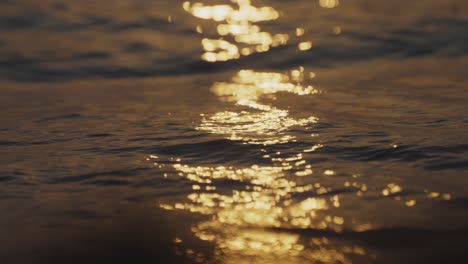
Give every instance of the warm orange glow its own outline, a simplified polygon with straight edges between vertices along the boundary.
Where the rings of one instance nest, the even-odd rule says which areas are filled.
[[[289,112],[258,102],[262,97],[281,92],[287,92],[299,95],[310,95],[318,92],[311,86],[303,86],[299,83],[290,81],[293,79],[299,81],[303,79],[303,68],[292,71],[290,75],[266,72],[256,72],[249,70],[242,70],[234,77],[232,83],[215,83],[211,89],[214,93],[224,100],[235,103],[252,109],[252,111],[228,112],[220,112],[210,117],[205,117],[198,129],[209,131],[216,134],[226,135],[230,140],[241,140],[250,144],[260,144],[269,145],[288,142],[295,139],[291,136],[283,133],[290,127],[299,125],[302,126],[307,124],[316,122],[317,118],[313,117],[302,119],[295,119],[289,116]]]
[[[253,24],[258,22],[275,20],[279,18],[279,12],[273,8],[268,6],[258,8],[252,5],[250,0],[232,0],[233,3],[237,4],[237,9],[230,5],[219,5],[207,6],[201,3],[197,3],[183,2],[183,8],[197,18],[208,20],[212,20],[219,23],[216,28],[219,36],[232,36],[234,41],[230,42],[226,40],[204,38],[202,44],[205,52],[202,56],[203,60],[211,62],[230,60],[249,55],[255,52],[265,52],[276,46],[285,45],[289,39],[289,34],[272,34],[268,32],[261,31],[260,26]],[[201,30],[197,29],[200,34]]]
[[[339,0],[319,0],[319,3],[321,7],[328,8],[334,8],[338,6],[339,4]]]
[[[233,166],[195,166],[179,163],[172,165],[178,175],[193,182],[192,188],[193,192],[187,196],[187,202],[170,205],[161,203],[161,207],[167,210],[185,210],[211,216],[210,220],[201,223],[191,229],[200,240],[214,241],[224,255],[238,258],[254,256],[268,263],[300,263],[304,260],[348,263],[343,251],[321,243],[318,251],[299,239],[299,235],[263,230],[267,228],[320,229],[344,230],[345,219],[338,215],[331,215],[329,209],[340,207],[340,199],[337,194],[328,199],[314,196],[327,194],[332,190],[318,183],[312,184],[300,183],[299,179],[313,174],[313,168],[304,158],[302,153],[287,156],[277,152],[263,155],[271,159],[272,165],[253,165],[249,167]],[[266,97],[285,92],[301,96],[312,96],[318,91],[309,85],[304,85],[304,68],[300,67],[287,73],[259,72],[251,70],[241,70],[228,82],[215,83],[211,89],[221,100],[238,105],[239,111],[224,111],[212,114],[201,114],[202,121],[197,129],[224,136],[230,140],[257,145],[276,145],[294,141],[295,137],[287,132],[291,126],[302,126],[315,123],[318,119],[313,117],[297,119],[291,116],[288,110],[282,110],[263,102]],[[216,182],[228,180],[239,183],[238,187],[231,187],[229,191],[217,191]],[[310,153],[323,146],[319,144],[304,149],[303,153]],[[331,169],[323,172],[330,176],[336,174]],[[215,48],[208,42],[205,49],[211,50]],[[293,194],[302,194],[295,198]]]
[[[312,48],[312,42],[308,41],[304,42],[299,43],[298,47],[299,49],[299,50],[303,51],[308,50]]]

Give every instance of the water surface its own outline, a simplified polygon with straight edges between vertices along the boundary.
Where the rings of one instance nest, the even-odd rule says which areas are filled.
[[[26,0],[0,2],[0,156],[0,256],[8,263],[381,263],[417,262],[438,263],[467,259],[465,240],[468,234],[468,164],[467,53],[468,5],[463,1],[333,1],[296,1],[250,0],[185,2],[181,1],[41,1]]]

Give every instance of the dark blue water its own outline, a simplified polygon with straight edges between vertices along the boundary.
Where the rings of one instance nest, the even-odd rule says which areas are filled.
[[[465,71],[468,67],[468,4],[461,0],[435,1],[295,1],[207,1],[187,3],[180,1],[6,1],[0,1],[0,255],[3,263],[393,263],[447,263],[467,259],[468,211],[468,78]]]

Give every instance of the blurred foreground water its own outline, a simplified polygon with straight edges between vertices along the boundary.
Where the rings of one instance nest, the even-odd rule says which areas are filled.
[[[0,1],[0,246],[1,263],[444,263],[467,260],[468,223],[468,75],[468,2],[460,0],[442,1],[299,0],[289,1],[260,0],[206,1],[195,2],[135,0],[101,1]]]

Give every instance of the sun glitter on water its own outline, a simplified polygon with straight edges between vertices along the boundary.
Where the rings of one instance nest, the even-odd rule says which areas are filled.
[[[304,126],[308,124],[317,122],[317,118],[312,116],[304,119],[295,119],[290,116],[288,110],[283,110],[266,104],[260,103],[260,99],[266,96],[282,92],[286,92],[301,95],[311,95],[319,92],[311,86],[304,86],[297,82],[290,81],[294,79],[301,81],[304,69],[300,68],[301,69],[292,71],[290,75],[278,73],[266,72],[257,72],[250,70],[242,70],[228,83],[221,82],[215,83],[212,87],[212,91],[222,99],[226,101],[232,102],[239,106],[243,106],[246,110],[234,112],[225,111],[203,118],[202,123],[197,129],[208,131],[215,134],[225,135],[232,140],[240,140],[250,144],[258,144],[269,145],[290,142],[295,137],[284,132],[294,126]]]
[[[250,0],[231,0],[237,5],[237,9],[230,5],[216,5],[208,6],[201,3],[197,3],[183,2],[183,9],[196,17],[205,20],[212,20],[218,23],[216,29],[220,39],[204,38],[202,41],[204,52],[202,59],[209,62],[224,61],[235,59],[255,53],[269,51],[271,48],[287,44],[290,37],[288,34],[273,34],[262,30],[256,23],[275,20],[279,18],[280,13],[272,7],[268,6],[262,7],[255,7]],[[223,39],[228,36],[233,40],[230,41]]]

